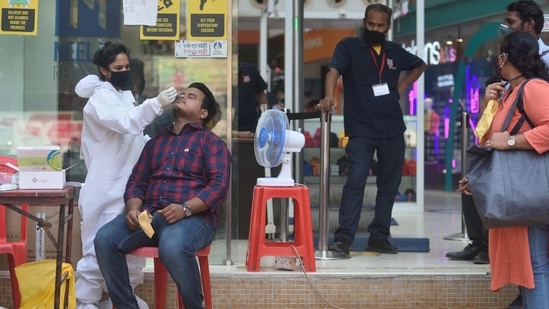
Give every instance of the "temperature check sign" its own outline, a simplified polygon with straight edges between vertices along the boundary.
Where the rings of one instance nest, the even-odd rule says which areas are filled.
[[[187,19],[187,40],[227,40],[227,34],[226,28],[227,18],[227,1],[223,0],[187,0],[187,10],[188,14]]]

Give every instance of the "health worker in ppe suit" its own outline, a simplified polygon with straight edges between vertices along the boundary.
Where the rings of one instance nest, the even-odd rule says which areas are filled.
[[[82,257],[77,264],[76,287],[77,309],[107,308],[110,302],[103,292],[103,279],[96,258],[93,241],[99,228],[124,211],[123,195],[128,178],[145,144],[150,138],[143,134],[143,129],[162,113],[165,108],[171,105],[177,96],[177,91],[172,87],[160,92],[156,98],[148,99],[136,107],[134,97],[129,90],[121,90],[130,77],[130,68],[129,51],[123,44],[107,42],[101,44],[94,56],[93,63],[98,66],[99,76],[89,75],[78,82],[74,91],[82,98],[89,98],[83,110],[82,148],[84,159],[88,172],[79,197],[79,209],[82,220],[81,230],[82,246]],[[127,256],[131,284],[133,288],[143,283],[142,269],[145,265],[145,258]],[[139,300],[141,309],[149,307],[144,301]]]

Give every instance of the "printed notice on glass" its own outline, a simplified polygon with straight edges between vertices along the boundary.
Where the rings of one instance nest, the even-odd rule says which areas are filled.
[[[157,19],[157,5],[154,1],[140,0],[123,0],[124,25],[142,25],[155,26]]]
[[[158,0],[157,9],[157,15],[155,24],[152,26],[146,25],[142,25],[140,31],[140,40],[180,40],[180,24],[179,20],[180,12],[180,1],[162,0]]]
[[[226,27],[228,6],[227,1],[215,0],[187,0],[187,39],[192,41],[211,40],[227,40],[227,31]]]
[[[36,36],[37,32],[38,4],[39,0],[5,0],[0,2],[0,8],[1,12],[0,17],[0,35],[10,34],[17,35],[23,35]]]
[[[192,58],[190,57],[199,58],[227,58],[227,40],[218,40],[216,41],[209,42],[197,41],[180,41],[176,42],[175,47],[175,57],[178,58]]]

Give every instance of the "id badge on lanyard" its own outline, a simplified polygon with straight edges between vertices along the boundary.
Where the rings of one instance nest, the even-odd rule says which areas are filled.
[[[372,86],[373,92],[375,97],[386,95],[390,93],[389,88],[387,83],[381,83]]]
[[[390,93],[389,88],[387,83],[383,83],[381,80],[381,76],[384,68],[386,57],[386,55],[384,51],[382,51],[382,60],[381,65],[378,64],[376,58],[371,49],[370,48],[370,53],[375,64],[378,70],[379,84],[373,85],[372,86],[373,93],[375,97],[386,95]]]

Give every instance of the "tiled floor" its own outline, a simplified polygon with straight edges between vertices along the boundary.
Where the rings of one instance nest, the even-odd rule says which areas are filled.
[[[517,294],[517,288],[509,285],[498,293],[490,292],[489,265],[476,265],[469,261],[451,261],[444,257],[447,251],[459,251],[469,243],[465,240],[445,240],[446,237],[462,233],[461,198],[456,192],[426,191],[424,212],[407,212],[395,211],[392,216],[398,224],[391,228],[392,237],[427,237],[430,241],[430,251],[426,253],[401,253],[394,255],[379,255],[362,252],[353,252],[350,260],[316,260],[317,271],[306,276],[300,271],[286,271],[273,268],[274,258],[263,258],[260,272],[248,273],[244,265],[247,241],[234,241],[232,251],[233,265],[220,265],[225,258],[224,243],[216,243],[210,257],[214,296],[214,304],[218,304],[219,308],[400,308],[503,308],[512,301]]]
[[[462,233],[461,213],[461,203],[459,194],[454,192],[432,191],[426,191],[424,212],[405,212],[395,211],[392,216],[398,224],[391,227],[392,237],[425,237],[430,239],[430,253],[400,253],[396,255],[377,255],[355,252],[350,260],[317,260],[317,272],[357,273],[357,271],[367,273],[484,273],[489,272],[489,267],[485,265],[475,265],[470,262],[456,261],[450,261],[445,258],[445,253],[449,251],[460,251],[468,242],[464,240],[445,240],[444,237]],[[224,250],[225,242],[220,240],[214,243],[210,260],[212,272],[234,272],[245,271],[244,264],[247,241],[233,241],[232,250],[233,266],[222,265],[226,255]],[[273,259],[264,258],[261,271],[270,271]]]
[[[209,256],[214,308],[218,309],[293,308],[321,309],[326,308],[396,308],[440,308],[448,309],[475,308],[490,309],[504,308],[517,294],[516,286],[508,286],[498,293],[489,291],[489,265],[476,265],[467,261],[450,261],[445,258],[446,252],[461,250],[468,242],[463,240],[445,240],[443,237],[461,233],[462,229],[460,196],[456,192],[426,191],[424,212],[411,212],[394,211],[393,217],[399,225],[392,226],[392,237],[427,237],[430,241],[430,251],[426,253],[401,253],[394,255],[379,255],[362,252],[353,252],[350,260],[316,260],[316,273],[305,274],[300,271],[286,271],[273,268],[274,258],[264,258],[259,272],[249,273],[244,266],[247,244],[246,240],[232,241],[231,263],[226,262],[225,240],[215,240]],[[151,262],[146,269],[145,283],[135,291],[154,309],[154,285]],[[9,279],[5,273],[0,275],[0,304],[9,308]],[[170,282],[168,308],[175,308],[175,286]]]

